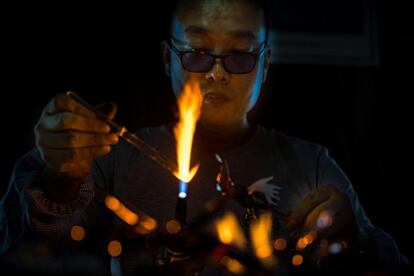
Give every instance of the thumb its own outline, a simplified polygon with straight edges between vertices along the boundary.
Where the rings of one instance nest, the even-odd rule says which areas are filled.
[[[113,103],[103,103],[96,106],[96,107],[104,116],[105,114],[105,118],[111,120],[114,118],[117,112],[117,105]]]

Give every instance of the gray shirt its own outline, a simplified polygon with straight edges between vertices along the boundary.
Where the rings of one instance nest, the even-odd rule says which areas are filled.
[[[77,224],[85,227],[87,235],[97,233],[110,225],[116,229],[123,229],[127,226],[104,206],[105,195],[112,194],[134,212],[143,212],[156,219],[159,231],[164,231],[166,221],[173,219],[178,193],[178,179],[146,156],[123,141],[115,146],[110,154],[95,160],[92,173],[83,183],[76,201],[65,205],[54,203],[47,199],[40,187],[38,173],[43,164],[38,152],[34,150],[19,160],[13,173],[8,192],[0,204],[0,232],[1,252],[4,252],[29,232],[40,233],[48,235],[67,237],[71,226]],[[314,188],[325,185],[332,185],[349,197],[360,230],[370,236],[376,243],[379,262],[383,264],[399,264],[400,258],[397,247],[391,237],[381,230],[373,226],[367,217],[348,178],[331,157],[325,147],[296,138],[286,136],[277,131],[258,127],[254,135],[244,145],[219,154],[228,162],[232,179],[237,185],[248,186],[260,180],[272,177],[268,184],[279,186],[274,208],[284,213],[292,211],[306,195]],[[198,173],[189,184],[187,200],[188,220],[192,219],[203,210],[205,202],[220,197],[216,189],[216,177],[219,167],[214,155],[195,148],[194,153],[195,158],[200,165]],[[165,126],[141,129],[137,133],[142,139],[175,161],[175,143],[172,135]],[[233,212],[242,220],[244,209],[232,199],[226,199],[226,209]],[[126,269],[133,271],[133,263],[138,264],[134,253],[123,252],[123,263]]]

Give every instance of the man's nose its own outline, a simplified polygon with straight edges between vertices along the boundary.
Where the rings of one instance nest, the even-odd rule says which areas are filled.
[[[209,81],[211,81],[223,83],[227,83],[230,79],[230,73],[227,72],[223,66],[222,61],[220,58],[216,58],[213,66],[206,74],[206,79]]]

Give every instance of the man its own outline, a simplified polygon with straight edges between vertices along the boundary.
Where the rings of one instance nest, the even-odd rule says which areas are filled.
[[[202,211],[205,201],[219,197],[214,184],[218,166],[213,154],[219,153],[229,164],[233,181],[242,186],[278,187],[271,196],[262,190],[268,206],[290,215],[281,228],[293,235],[315,230],[320,239],[345,241],[352,248],[355,259],[374,261],[386,265],[399,265],[400,257],[394,242],[387,234],[371,225],[361,206],[349,180],[328,154],[326,148],[254,125],[247,120],[247,114],[255,104],[268,74],[271,52],[267,43],[267,19],[263,7],[258,1],[238,0],[210,0],[180,1],[174,11],[170,36],[161,46],[166,75],[170,77],[173,91],[179,97],[185,83],[195,79],[200,85],[204,98],[200,117],[195,135],[194,154],[200,162],[199,171],[188,187],[188,219],[193,218]],[[65,239],[73,225],[83,225],[87,235],[97,235],[102,228],[126,229],[126,225],[115,219],[104,206],[105,195],[113,194],[133,211],[141,210],[155,218],[162,228],[168,220],[173,219],[177,192],[177,180],[155,163],[118,138],[107,124],[97,118],[95,114],[67,95],[58,95],[49,102],[35,127],[36,149],[21,159],[15,168],[8,192],[1,202],[1,252],[5,252],[29,233],[36,233],[59,240]],[[175,148],[171,125],[137,131],[140,137],[174,160]],[[134,272],[138,259],[128,250],[121,255],[125,272]],[[115,116],[116,108],[113,104],[98,107],[111,119]],[[227,208],[240,215],[244,209],[238,204],[228,199]],[[317,228],[323,214],[328,215],[330,222],[321,229]]]

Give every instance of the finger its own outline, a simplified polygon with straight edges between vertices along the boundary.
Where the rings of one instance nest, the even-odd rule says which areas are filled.
[[[38,144],[42,147],[53,149],[66,149],[87,147],[109,145],[118,143],[118,136],[115,134],[96,134],[84,132],[74,131],[69,131],[67,132],[45,132],[43,135],[39,136]]]
[[[43,155],[45,162],[61,172],[68,172],[72,170],[78,166],[80,162],[90,162],[96,157],[102,156],[110,152],[111,147],[107,145],[103,146],[91,147],[84,148],[70,149],[47,149],[43,150]]]
[[[87,132],[96,133],[109,133],[111,129],[109,125],[104,122],[100,120],[87,117],[73,113],[68,112],[60,113],[45,117],[40,124],[39,127],[48,131],[55,132],[71,130],[83,131]]]
[[[270,198],[269,203],[274,204],[272,205],[278,206],[278,202],[279,200],[275,198]]]
[[[106,119],[111,120],[114,118],[117,112],[117,106],[113,103],[105,103],[98,105],[96,108],[103,114],[104,114]]]
[[[280,196],[274,194],[272,197],[273,198],[279,201],[280,201]]]
[[[60,94],[52,99],[48,104],[45,109],[44,112],[49,115],[64,112],[69,112],[74,113],[90,118],[96,118],[96,114],[71,97],[65,94]]]
[[[275,177],[272,176],[270,177],[269,177],[258,180],[252,184],[248,186],[247,191],[248,191],[248,195],[252,195],[254,192],[258,191],[265,192],[265,190],[273,189],[275,186],[276,185],[268,182]]]
[[[90,160],[79,160],[81,161],[73,162],[69,162],[61,164],[58,171],[65,174],[69,175],[72,177],[84,178],[87,175],[91,173],[92,161]]]
[[[292,229],[298,227],[303,224],[304,220],[313,209],[323,202],[329,199],[333,192],[333,190],[328,186],[322,187],[316,189],[311,192],[304,198],[296,209],[292,211],[291,215],[290,215],[287,223],[285,228]]]
[[[262,181],[267,182],[273,179],[274,177],[275,176],[272,176],[262,179]]]

